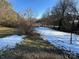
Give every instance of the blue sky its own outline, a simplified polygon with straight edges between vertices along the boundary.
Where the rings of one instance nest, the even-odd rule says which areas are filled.
[[[47,8],[53,7],[57,2],[57,0],[9,0],[9,4],[10,2],[12,6],[15,11],[19,13],[20,12],[21,12],[26,9],[29,8],[31,8],[36,15],[37,18],[40,18]]]

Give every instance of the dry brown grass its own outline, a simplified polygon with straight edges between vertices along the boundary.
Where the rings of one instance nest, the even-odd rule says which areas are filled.
[[[13,28],[5,27],[0,27],[0,34],[10,34],[16,32],[17,30]]]
[[[0,37],[3,37],[15,34],[19,34],[18,30],[14,28],[5,27],[1,27],[0,25]]]

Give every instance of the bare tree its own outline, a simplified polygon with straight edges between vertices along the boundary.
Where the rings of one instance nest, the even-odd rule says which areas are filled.
[[[24,19],[23,20],[21,19],[19,23],[20,23],[20,27],[18,27],[22,30],[24,30],[22,31],[26,33],[24,34],[32,34],[33,32],[33,27],[34,29],[33,24],[34,24],[33,19],[34,21],[33,16],[34,16],[33,12],[31,8],[26,8],[28,9],[24,9],[26,10],[24,11],[22,16]]]
[[[74,28],[74,21],[76,20],[76,17],[78,13],[78,11],[77,11],[76,3],[75,0],[59,0],[59,3],[58,4],[56,4],[56,6],[54,8],[52,8],[51,12],[47,12],[47,15],[45,16],[50,19],[49,21],[52,20],[52,21],[51,21],[52,23],[57,23],[59,27],[58,27],[59,30],[63,30],[63,31],[71,31],[71,38],[70,38],[70,44],[72,44],[72,34],[74,30],[73,28]],[[70,23],[71,20],[71,23]],[[56,21],[58,21],[56,22]],[[50,14],[51,13],[51,14]],[[50,15],[49,14],[50,14]]]

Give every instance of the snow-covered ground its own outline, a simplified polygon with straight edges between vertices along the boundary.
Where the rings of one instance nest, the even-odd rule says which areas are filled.
[[[52,44],[61,49],[62,49],[73,52],[74,53],[79,53],[79,35],[73,34],[73,44],[70,44],[70,35],[72,34],[68,33],[62,32],[54,30],[44,27],[38,27],[34,29],[36,30],[36,31],[41,34],[42,38],[45,40],[47,40]]]
[[[19,44],[22,40],[23,41],[24,36],[12,35],[13,36],[9,36],[2,38],[0,38],[0,51],[2,49],[6,50],[5,49],[9,48],[13,48],[17,45],[15,44]]]

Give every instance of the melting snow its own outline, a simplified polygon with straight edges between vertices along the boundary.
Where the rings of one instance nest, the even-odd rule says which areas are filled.
[[[13,36],[9,36],[2,38],[0,38],[0,49],[13,48],[17,45],[15,44],[18,44],[22,41],[24,36],[12,35]]]
[[[61,49],[63,48],[64,49],[68,51],[70,51],[74,53],[79,53],[79,35],[73,34],[72,38],[73,36],[73,44],[70,44],[70,35],[72,34],[68,33],[62,32],[54,30],[44,27],[38,27],[34,29],[36,30],[36,31],[41,34],[41,35],[44,40],[47,40],[52,44]]]

